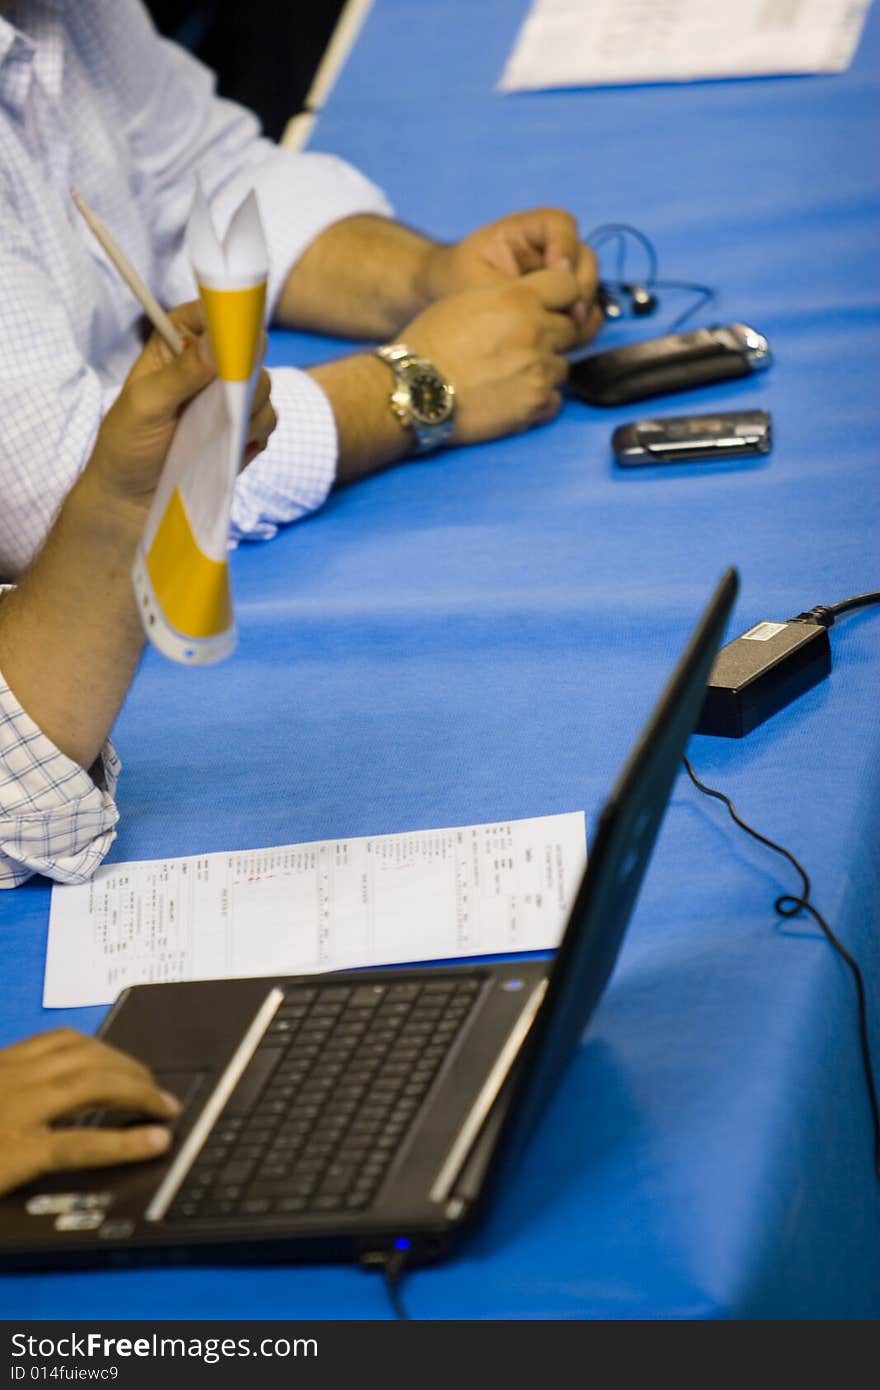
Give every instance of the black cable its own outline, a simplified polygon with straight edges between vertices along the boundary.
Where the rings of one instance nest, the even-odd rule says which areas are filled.
[[[804,868],[788,850],[759,833],[740,818],[731,801],[725,794],[702,783],[695,773],[687,757],[683,755],[683,763],[691,780],[700,792],[723,803],[734,822],[750,836],[787,859],[802,879],[802,892],[799,897],[791,893],[781,894],[774,902],[776,913],[786,918],[795,917],[803,910],[809,913],[819,926],[832,947],[837,951],[852,973],[857,996],[860,1045],[873,1130],[875,1174],[880,1178],[880,1113],[870,1051],[865,991],[861,972],[857,963],[834,933],[810,900],[810,880]]]
[[[861,607],[880,602],[880,591],[873,591],[854,596],[844,600],[832,606],[832,610],[835,615]]]
[[[827,628],[832,627],[837,617],[846,612],[873,604],[880,603],[880,591],[873,591],[850,597],[832,605],[818,605],[811,609],[801,613],[788,621],[798,621],[815,622]]]
[[[406,1266],[406,1258],[404,1252],[394,1251],[388,1258],[382,1266],[383,1275],[387,1292],[396,1318],[403,1320],[410,1320],[409,1315],[402,1301],[399,1288]]]

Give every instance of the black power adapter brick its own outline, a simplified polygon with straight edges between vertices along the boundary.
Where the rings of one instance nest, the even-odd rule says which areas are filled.
[[[834,620],[831,610],[816,609],[814,613],[784,622],[762,621],[720,649],[708,679],[706,699],[695,732],[726,737],[742,737],[826,677],[831,671],[831,652],[827,626]]]

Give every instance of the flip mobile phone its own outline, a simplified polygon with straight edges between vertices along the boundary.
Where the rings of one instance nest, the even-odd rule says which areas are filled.
[[[619,426],[612,434],[612,447],[618,463],[627,467],[672,462],[769,453],[772,445],[772,427],[770,414],[762,409],[692,416],[644,419]]]
[[[572,393],[593,405],[613,406],[652,396],[670,393],[747,375],[770,365],[772,357],[767,338],[747,325],[735,323],[643,340],[583,358],[571,364],[568,385]]]

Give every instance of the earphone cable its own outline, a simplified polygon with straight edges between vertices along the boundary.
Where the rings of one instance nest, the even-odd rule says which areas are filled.
[[[606,223],[594,228],[583,238],[596,254],[610,241],[616,242],[616,279],[602,281],[602,286],[606,292],[621,291],[632,291],[633,283],[625,279],[626,254],[626,237],[632,237],[643,250],[647,261],[647,271],[641,283],[647,291],[651,292],[659,288],[681,289],[693,292],[698,298],[670,324],[667,331],[674,332],[696,313],[717,296],[717,290],[713,287],[694,282],[671,279],[658,279],[659,261],[657,251],[649,237],[639,229],[630,224],[622,223]]]
[[[699,310],[705,307],[717,297],[717,290],[713,287],[691,282],[664,279],[653,282],[652,288],[678,288],[691,291],[700,297],[693,304],[675,319],[669,327],[669,332],[673,332],[679,328]]]
[[[583,239],[596,252],[613,237],[617,239],[618,270],[618,280],[623,280],[623,267],[625,256],[625,240],[627,235],[632,236],[640,245],[644,251],[648,262],[648,269],[645,279],[645,283],[651,283],[656,279],[658,268],[658,258],[656,250],[649,237],[633,225],[622,223],[608,223],[594,227]]]

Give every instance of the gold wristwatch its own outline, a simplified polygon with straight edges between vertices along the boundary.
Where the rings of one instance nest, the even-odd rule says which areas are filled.
[[[390,399],[391,409],[400,423],[411,430],[415,440],[415,452],[421,455],[446,443],[453,427],[454,401],[454,388],[430,361],[415,354],[404,344],[399,343],[380,347],[374,351],[394,372],[395,384]]]

